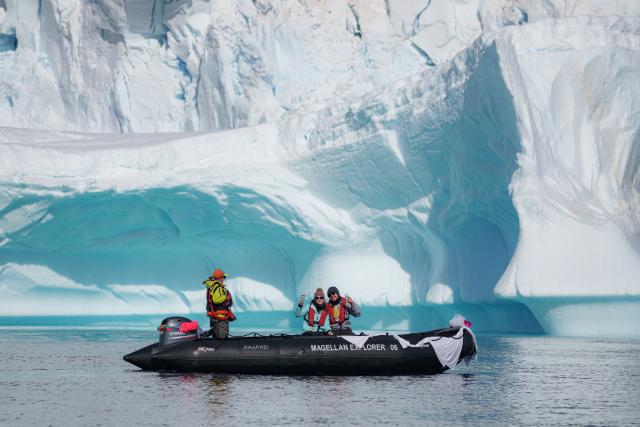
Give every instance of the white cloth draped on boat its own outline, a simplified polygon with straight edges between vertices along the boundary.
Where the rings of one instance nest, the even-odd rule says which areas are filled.
[[[460,357],[463,344],[463,338],[464,330],[468,330],[471,335],[476,349],[477,349],[476,338],[472,331],[466,327],[461,327],[457,333],[452,337],[434,336],[426,337],[415,344],[412,344],[407,340],[395,334],[393,336],[404,349],[408,347],[422,347],[428,344],[432,346],[440,363],[445,366],[451,369],[455,368]],[[362,335],[360,336],[341,336],[341,338],[353,345],[358,349],[362,349],[366,342],[371,337],[368,335]],[[467,366],[472,358],[477,359],[477,354],[463,358]]]
[[[358,349],[362,349],[362,348],[366,342],[370,337],[369,335],[353,336],[344,336],[344,335],[340,337],[344,339],[347,341],[351,344],[352,344]]]
[[[393,335],[395,339],[399,342],[403,349],[410,347],[422,347],[428,344],[432,346],[441,364],[451,369],[455,368],[460,357],[463,344],[463,338],[464,330],[467,330],[471,334],[476,350],[477,348],[475,336],[469,328],[465,327],[461,327],[457,333],[452,337],[433,336],[424,338],[415,344],[411,343],[398,335]],[[464,360],[467,366],[472,357],[468,356]],[[477,358],[476,354],[474,354],[473,358]]]

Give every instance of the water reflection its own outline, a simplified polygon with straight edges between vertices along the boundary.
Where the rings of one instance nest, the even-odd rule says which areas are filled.
[[[460,385],[463,387],[467,387],[473,385],[474,379],[475,381],[475,376],[472,374],[466,374],[462,373],[464,374],[455,374],[455,376],[458,376],[462,378],[462,381]]]
[[[179,382],[183,384],[190,384],[195,382],[199,380],[198,376],[195,374],[190,373],[188,374],[183,374],[178,377],[179,378]]]
[[[208,407],[212,415],[217,417],[222,416],[227,412],[226,406],[232,405],[233,401],[230,384],[234,379],[229,376],[217,376],[219,375],[209,376],[203,376],[203,377],[208,402]]]
[[[121,341],[107,342],[101,334],[94,339],[65,333],[19,334],[13,335],[5,331],[0,344],[0,387],[0,425],[87,425],[87,413],[94,419],[109,420],[110,425],[169,425],[210,423],[213,415],[231,425],[333,423],[339,411],[340,422],[346,424],[438,424],[453,425],[518,424],[555,425],[559,424],[634,425],[640,417],[640,410],[634,398],[640,388],[640,340],[573,339],[519,336],[479,337],[481,352],[476,362],[441,375],[360,377],[328,376],[274,376],[158,373],[135,370],[120,357],[148,343],[144,337],[133,343],[127,334]],[[37,407],[37,411],[24,410]]]

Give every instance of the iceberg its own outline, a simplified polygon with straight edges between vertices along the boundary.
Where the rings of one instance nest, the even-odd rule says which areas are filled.
[[[99,6],[51,0],[36,8],[28,2],[0,1],[0,127],[0,316],[109,314],[113,315],[204,313],[204,279],[215,265],[230,273],[229,283],[239,315],[259,323],[281,318],[280,327],[296,327],[291,313],[299,295],[334,285],[357,300],[365,312],[353,325],[369,329],[422,330],[441,326],[457,312],[463,312],[478,331],[545,333],[560,335],[639,335],[634,325],[640,320],[640,91],[635,76],[640,68],[640,7],[621,2],[478,1],[474,2],[338,1],[308,4],[276,1],[230,2],[101,2]]]

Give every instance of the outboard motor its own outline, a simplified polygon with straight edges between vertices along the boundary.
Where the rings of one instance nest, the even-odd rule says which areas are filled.
[[[174,316],[163,319],[158,329],[159,333],[159,346],[167,345],[185,341],[189,341],[197,338],[202,332],[198,325],[197,321],[192,321],[185,317]]]
[[[124,356],[124,360],[144,370],[160,370],[165,367],[153,360],[153,355],[164,349],[163,347],[171,344],[194,340],[202,334],[202,330],[198,327],[198,323],[187,318],[175,316],[166,318],[163,320],[158,328],[159,334],[159,343],[150,345]]]

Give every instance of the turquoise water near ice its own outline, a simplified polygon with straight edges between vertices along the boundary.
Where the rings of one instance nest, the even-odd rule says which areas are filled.
[[[471,365],[435,376],[361,377],[303,377],[160,373],[140,371],[122,360],[122,356],[155,340],[157,335],[152,328],[51,326],[0,326],[0,425],[13,426],[51,425],[96,425],[109,426],[132,425],[208,425],[216,420],[231,425],[299,425],[307,423],[376,424],[413,425],[569,425],[637,425],[640,415],[637,399],[640,388],[640,340],[559,338],[540,336],[478,336],[480,355]]]

